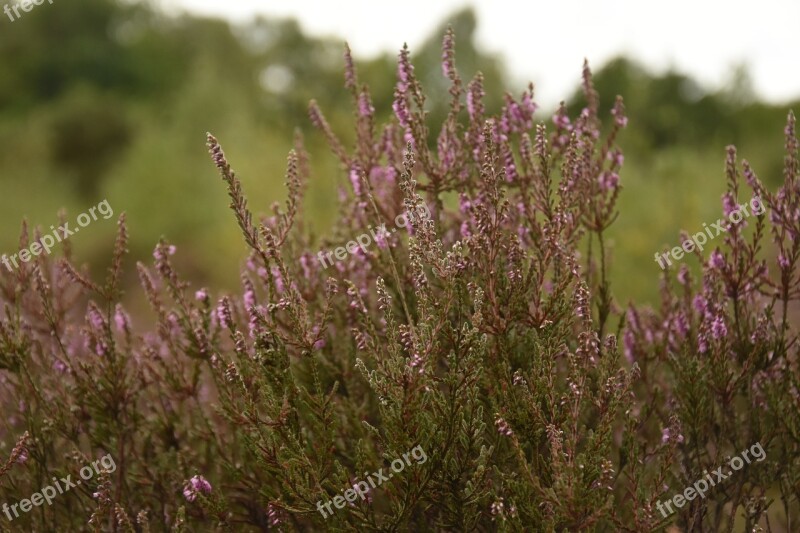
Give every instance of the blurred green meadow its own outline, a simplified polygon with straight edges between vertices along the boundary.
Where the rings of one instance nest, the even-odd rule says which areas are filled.
[[[286,155],[298,134],[311,155],[312,177],[305,200],[305,221],[315,234],[328,233],[337,211],[337,189],[347,178],[308,119],[307,102],[315,98],[334,129],[346,143],[351,143],[351,101],[343,86],[343,41],[309,37],[294,20],[257,19],[245,25],[187,15],[168,16],[143,3],[84,0],[38,10],[13,24],[0,22],[0,180],[0,253],[16,253],[21,219],[46,228],[57,223],[58,208],[66,207],[70,219],[105,198],[117,214],[127,211],[131,236],[131,261],[148,260],[156,241],[163,236],[178,247],[177,264],[197,284],[229,289],[239,286],[238,272],[246,252],[223,186],[205,151],[205,132],[214,132],[243,182],[252,210],[268,214],[272,202],[283,202]],[[733,69],[728,86],[708,90],[681,72],[655,72],[629,58],[617,58],[605,65],[592,65],[603,109],[610,110],[616,94],[623,95],[630,123],[619,140],[625,155],[619,218],[607,236],[612,250],[612,290],[618,302],[653,302],[658,296],[656,250],[679,245],[679,230],[695,232],[721,216],[725,147],[733,143],[772,189],[781,181],[783,127],[788,109],[800,110],[799,101],[778,105],[764,103],[752,92],[745,69]],[[470,10],[453,13],[411,57],[429,94],[439,87],[440,98],[429,101],[432,125],[444,116],[448,89],[440,69],[440,42],[447,23],[456,31],[456,62],[463,79],[482,71],[491,112],[499,110],[503,87],[520,93],[525,72],[508,72],[501,58],[475,48],[478,21]],[[368,61],[356,60],[361,80],[370,84],[378,116],[390,117],[396,57],[388,54]],[[116,224],[101,220],[70,240],[77,254],[98,272],[106,269]],[[575,64],[575,93],[563,95],[572,114],[582,106],[578,89],[582,65]],[[540,109],[537,119],[551,125],[552,109]]]

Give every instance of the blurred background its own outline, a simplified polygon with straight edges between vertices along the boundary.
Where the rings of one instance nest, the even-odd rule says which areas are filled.
[[[444,115],[446,85],[440,70],[441,38],[448,23],[456,30],[456,62],[463,79],[484,72],[490,111],[498,111],[504,87],[516,94],[532,80],[541,106],[537,120],[548,123],[561,99],[574,111],[580,109],[579,83],[584,56],[590,60],[603,109],[609,110],[617,93],[623,96],[630,121],[620,141],[625,157],[620,215],[611,233],[613,290],[619,301],[652,302],[657,297],[659,268],[652,256],[665,245],[678,246],[680,228],[695,232],[721,216],[725,145],[735,144],[773,191],[781,181],[783,130],[788,110],[800,111],[800,76],[796,48],[800,3],[791,0],[761,1],[756,11],[727,2],[674,2],[667,6],[618,1],[517,2],[489,0],[393,3],[352,1],[176,0],[149,2],[102,0],[57,0],[36,7],[13,21],[0,13],[0,182],[0,253],[16,253],[21,218],[45,228],[57,223],[57,210],[65,206],[71,219],[106,198],[116,212],[128,212],[132,260],[147,260],[161,235],[177,246],[176,263],[197,284],[228,290],[239,287],[238,270],[246,253],[223,186],[205,151],[205,131],[218,136],[256,212],[268,212],[272,201],[283,202],[285,159],[297,132],[303,135],[311,157],[313,176],[304,205],[308,222],[318,234],[328,230],[336,214],[336,188],[345,179],[320,135],[312,128],[306,112],[309,99],[316,99],[336,132],[350,143],[352,109],[343,85],[343,42],[351,42],[361,79],[370,84],[379,116],[390,116],[397,50],[408,41],[416,68],[431,98],[431,121]],[[71,241],[79,257],[99,273],[107,267],[116,224],[101,219]]]

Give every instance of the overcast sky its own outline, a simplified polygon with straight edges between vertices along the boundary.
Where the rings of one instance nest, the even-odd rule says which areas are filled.
[[[552,104],[566,97],[578,81],[584,56],[597,68],[610,58],[621,53],[632,55],[658,72],[673,66],[692,75],[707,87],[717,88],[730,79],[733,65],[743,63],[748,66],[757,94],[771,101],[781,102],[800,95],[800,0],[761,0],[757,2],[736,0],[676,0],[656,3],[644,0],[431,0],[218,0],[159,0],[165,7],[221,16],[234,21],[244,21],[256,14],[298,18],[305,31],[313,35],[332,35],[348,41],[357,55],[373,56],[384,51],[397,51],[406,41],[412,49],[430,34],[450,13],[470,4],[477,10],[479,46],[502,55],[514,79],[520,82],[534,81],[540,103]]]

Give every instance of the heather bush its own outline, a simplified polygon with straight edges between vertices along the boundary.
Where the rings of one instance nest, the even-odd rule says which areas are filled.
[[[68,241],[59,259],[43,256],[1,275],[0,361],[6,462],[0,469],[1,500],[11,505],[110,453],[116,466],[1,526],[6,530],[177,531],[347,531],[653,531],[673,524],[684,531],[794,531],[800,519],[800,407],[796,302],[800,296],[800,167],[793,115],[787,124],[784,185],[775,194],[765,189],[749,165],[727,150],[725,213],[747,198],[745,184],[763,199],[768,213],[734,225],[707,259],[698,251],[699,280],[685,267],[663,273],[661,308],[620,307],[609,286],[608,229],[615,219],[623,157],[615,141],[627,122],[621,97],[610,110],[600,110],[588,65],[582,73],[586,108],[572,117],[562,104],[549,125],[537,120],[532,85],[517,98],[507,94],[500,114],[486,114],[480,73],[466,84],[455,69],[454,37],[445,34],[441,69],[449,82],[450,112],[437,129],[425,117],[426,99],[405,48],[399,55],[392,121],[378,125],[368,87],[360,82],[348,50],[345,54],[345,85],[353,99],[355,144],[348,149],[312,101],[309,114],[343,168],[339,220],[323,240],[312,235],[303,223],[303,196],[309,180],[309,158],[299,137],[287,160],[287,204],[256,218],[217,138],[206,139],[248,249],[238,294],[220,294],[185,282],[173,263],[176,246],[163,240],[156,245],[152,265],[137,264],[139,279],[153,314],[129,317],[120,287],[128,237],[124,215],[119,218],[116,246],[104,281],[73,265]],[[656,507],[734,454],[760,442],[766,455],[666,517]],[[325,270],[316,251],[331,248],[425,204],[432,216],[410,219],[407,231],[388,233]],[[428,457],[331,513],[323,504],[414,449]],[[32,237],[23,224],[21,246]]]

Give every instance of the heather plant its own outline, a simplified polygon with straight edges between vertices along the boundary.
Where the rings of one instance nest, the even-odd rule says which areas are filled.
[[[129,234],[124,215],[119,218],[116,244],[106,278],[100,282],[72,263],[70,244],[65,241],[58,261],[47,255],[1,276],[0,366],[6,419],[1,436],[9,457],[0,470],[0,494],[9,504],[109,454],[116,465],[52,502],[1,525],[7,530],[178,531],[353,531],[652,531],[674,523],[685,531],[756,529],[791,531],[798,517],[798,342],[793,306],[800,295],[800,179],[793,117],[788,122],[784,187],[769,193],[746,162],[740,171],[733,148],[728,151],[725,214],[744,198],[741,177],[764,201],[768,213],[733,226],[707,260],[697,251],[703,279],[697,284],[686,269],[664,271],[662,308],[619,307],[609,285],[608,227],[616,220],[623,156],[615,141],[627,122],[621,97],[610,110],[601,110],[588,65],[583,70],[584,110],[572,117],[562,104],[549,125],[537,121],[532,85],[517,98],[507,93],[499,115],[486,114],[481,74],[465,84],[456,70],[453,33],[444,35],[442,71],[449,83],[450,113],[435,129],[426,116],[426,97],[404,47],[399,56],[391,122],[378,124],[368,86],[360,81],[349,50],[345,49],[345,84],[354,104],[354,145],[348,148],[312,101],[309,114],[341,165],[340,216],[330,235],[318,240],[304,225],[302,207],[309,176],[309,157],[298,137],[286,167],[287,202],[267,215],[253,216],[240,183],[218,140],[209,133],[207,143],[248,249],[238,294],[220,294],[185,282],[172,261],[178,248],[164,239],[155,246],[152,265],[136,265],[153,316],[129,317],[120,285]],[[655,505],[756,441],[763,445],[766,458],[738,472],[715,491],[664,518]],[[330,513],[319,512],[318,501],[329,502],[411,450],[424,450],[426,459]],[[410,218],[407,232],[386,233],[325,270],[316,253],[421,208],[431,216]],[[778,255],[777,277],[770,277],[765,256]],[[24,223],[19,248],[28,246],[31,234]]]
[[[706,260],[700,252],[694,253],[702,267],[697,281],[685,265],[663,276],[659,311],[628,309],[624,346],[625,357],[643,369],[637,392],[639,418],[662,424],[662,440],[674,462],[671,472],[666,471],[658,478],[679,488],[743,448],[760,441],[767,451],[767,461],[737,473],[705,501],[695,501],[681,512],[680,521],[690,530],[758,530],[771,530],[768,509],[779,507],[784,521],[779,530],[793,531],[798,528],[797,503],[800,498],[800,433],[799,357],[797,300],[800,295],[800,268],[800,169],[795,117],[790,112],[785,130],[784,183],[775,194],[766,189],[746,160],[738,163],[735,147],[728,147],[726,161],[727,191],[722,198],[722,210],[727,217],[747,195],[745,185],[766,204],[766,212],[756,216],[748,233],[748,221],[731,222],[721,246],[715,248]],[[633,455],[646,456],[648,450],[640,445],[651,428],[643,424],[628,436]],[[653,507],[652,494],[639,493],[642,509]],[[768,246],[777,253],[773,263],[763,252]]]

